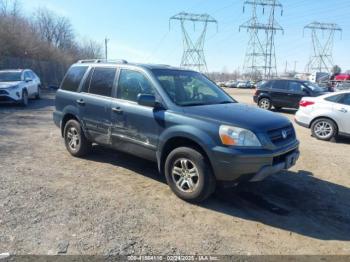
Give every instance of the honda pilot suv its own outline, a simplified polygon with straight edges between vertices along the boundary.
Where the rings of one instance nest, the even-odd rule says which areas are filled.
[[[91,151],[93,143],[108,147],[156,162],[160,173],[165,175],[167,183],[175,194],[186,201],[199,202],[210,196],[216,188],[216,182],[223,182],[237,184],[244,181],[256,182],[280,171],[292,167],[299,157],[299,144],[292,124],[288,119],[277,114],[238,103],[202,74],[198,72],[161,65],[151,65],[131,64],[124,61],[110,62],[98,61],[81,61],[73,65],[68,71],[56,95],[56,109],[53,115],[55,124],[60,128],[67,149],[71,155],[78,157],[83,156]]]

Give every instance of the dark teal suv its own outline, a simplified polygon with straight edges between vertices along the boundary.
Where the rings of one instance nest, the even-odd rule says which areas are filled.
[[[67,150],[74,156],[80,157],[90,152],[95,143],[157,162],[160,173],[165,175],[168,184],[176,195],[187,201],[198,202],[207,198],[215,190],[217,181],[239,183],[245,181],[258,182],[270,175],[294,166],[299,156],[298,143],[293,126],[288,119],[277,114],[238,103],[203,75],[197,72],[160,65],[152,65],[130,64],[125,61],[108,62],[97,60],[93,61],[81,61],[71,66],[62,83],[56,97],[56,110],[53,115],[55,124],[61,129]]]

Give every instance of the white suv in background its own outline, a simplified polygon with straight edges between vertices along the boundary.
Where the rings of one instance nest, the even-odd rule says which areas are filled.
[[[295,117],[295,121],[302,126],[312,129],[312,135],[318,139],[328,141],[337,135],[346,136],[350,136],[350,91],[345,91],[343,92],[333,93],[317,97],[305,97],[301,100],[299,109]]]
[[[0,70],[0,102],[13,102],[20,103],[24,106],[28,105],[28,99],[33,98],[40,99],[40,94],[41,82],[39,78],[32,70],[26,69],[24,70],[21,69],[17,70]]]

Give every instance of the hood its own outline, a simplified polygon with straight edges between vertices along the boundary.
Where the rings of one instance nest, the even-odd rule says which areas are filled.
[[[22,82],[21,81],[18,81],[14,82],[0,82],[0,89],[4,89],[14,86],[18,85]]]
[[[292,123],[287,118],[276,113],[243,104],[237,103],[230,104],[214,105],[197,106],[185,108],[184,113],[191,115],[191,117],[204,119],[222,124],[231,125],[251,130],[257,132],[281,128],[289,125]]]

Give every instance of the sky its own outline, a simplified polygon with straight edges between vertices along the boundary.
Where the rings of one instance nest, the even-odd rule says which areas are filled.
[[[244,30],[239,31],[239,26],[250,19],[250,10],[248,6],[243,13],[243,0],[72,0],[22,0],[22,7],[29,16],[37,7],[45,7],[70,19],[79,38],[89,38],[103,44],[106,36],[109,40],[108,51],[110,59],[125,59],[131,62],[168,64],[177,66],[180,64],[183,50],[182,41],[182,35],[179,23],[173,22],[169,27],[169,17],[183,11],[191,13],[208,13],[218,21],[218,29],[213,25],[209,25],[205,45],[205,54],[209,71],[225,71],[242,70],[248,39],[248,33]],[[293,70],[295,63],[298,71],[303,72],[312,52],[312,45],[310,32],[306,30],[303,36],[303,27],[314,21],[339,24],[343,29],[343,33],[335,35],[333,54],[334,63],[339,65],[344,70],[350,69],[350,0],[279,0],[283,6],[283,16],[279,11],[276,15],[276,20],[284,29],[284,33],[277,33],[275,39],[278,72],[284,72],[287,63],[287,70]],[[194,28],[191,23],[187,25],[189,34],[197,36],[199,27]],[[258,16],[265,20],[267,15],[259,8]]]

